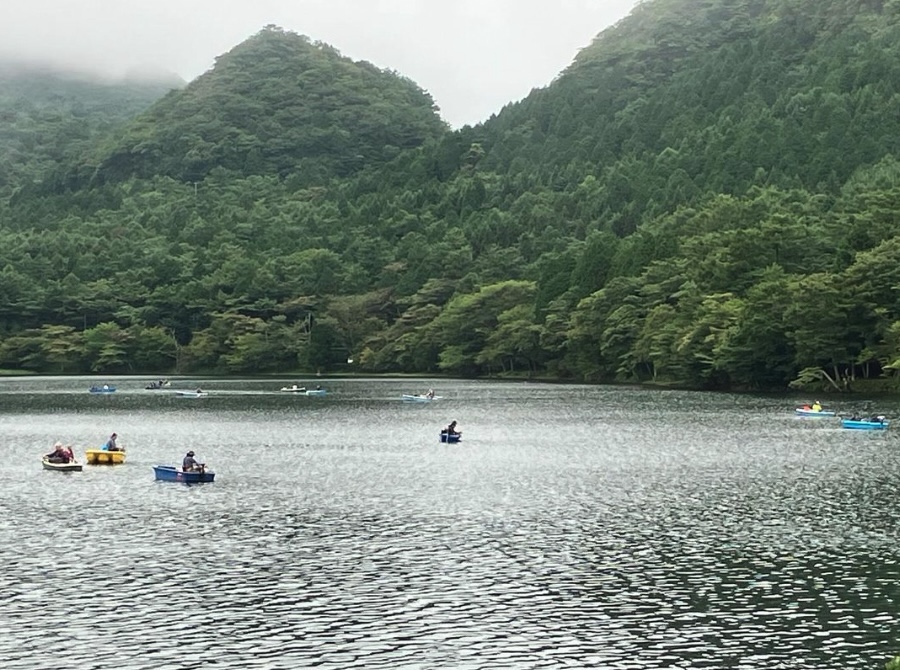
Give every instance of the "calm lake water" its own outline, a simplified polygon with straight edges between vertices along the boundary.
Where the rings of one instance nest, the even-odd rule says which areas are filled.
[[[900,651],[900,446],[895,428],[885,432],[842,431],[837,420],[796,418],[791,413],[798,399],[579,386],[414,380],[314,380],[329,389],[326,398],[279,393],[280,386],[300,380],[174,380],[173,388],[210,390],[207,398],[177,398],[172,391],[146,391],[144,379],[0,378],[0,665],[5,670],[382,668],[387,669],[604,668],[874,669]],[[128,451],[127,464],[70,474],[42,471],[39,460],[57,439],[74,444],[80,456],[116,430]],[[215,483],[193,486],[153,481],[152,465],[178,462],[189,447],[217,473]],[[465,437],[460,445],[439,445],[438,430],[455,418]],[[431,385],[444,398],[427,405],[402,403],[400,394],[422,392]],[[109,396],[90,395],[87,386],[108,381],[120,389]],[[900,409],[895,399],[874,408],[896,418]],[[855,410],[845,399],[835,409]]]

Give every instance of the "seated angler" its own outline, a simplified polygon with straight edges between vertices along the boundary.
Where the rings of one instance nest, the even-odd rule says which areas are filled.
[[[196,461],[194,457],[194,453],[192,450],[187,452],[187,453],[183,460],[182,469],[185,472],[204,472],[205,465]]]

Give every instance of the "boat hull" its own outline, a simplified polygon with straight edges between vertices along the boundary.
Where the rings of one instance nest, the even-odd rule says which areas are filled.
[[[116,387],[112,386],[102,387],[93,386],[89,388],[89,392],[93,394],[108,394],[116,392]]]
[[[324,389],[313,389],[305,391],[306,396],[325,396],[328,392]]]
[[[801,408],[796,408],[795,411],[796,414],[801,416],[822,417],[835,417],[835,411],[825,410],[816,411],[814,410],[809,410]]]
[[[42,465],[44,469],[53,471],[64,472],[81,472],[83,469],[83,465],[78,463],[54,463],[45,458],[42,461]]]
[[[282,387],[281,390],[282,392],[291,393],[303,394],[307,393],[307,389],[304,387]]]
[[[177,391],[176,394],[177,397],[186,398],[196,398],[205,397],[209,394],[206,392],[199,392],[181,391]]]
[[[86,452],[86,460],[89,465],[108,465],[121,464],[125,462],[125,451],[112,451],[100,449],[88,449]]]
[[[214,481],[215,473],[211,471],[195,472],[185,472],[178,469],[173,466],[154,466],[155,479],[159,481],[165,481],[185,483],[205,483]]]
[[[436,396],[430,397],[426,396],[414,395],[408,395],[404,394],[401,399],[405,402],[427,403],[438,399],[440,397]]]
[[[842,427],[846,429],[867,430],[886,430],[889,426],[889,421],[868,421],[864,420],[842,419]]]
[[[440,435],[440,443],[457,443],[461,441],[461,434],[448,434],[443,431]]]

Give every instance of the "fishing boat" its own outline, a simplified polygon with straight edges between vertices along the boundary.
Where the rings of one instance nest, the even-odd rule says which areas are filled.
[[[282,387],[281,390],[282,392],[299,393],[306,393],[307,391],[306,387],[301,387],[295,384],[289,387]]]
[[[176,391],[176,396],[186,398],[194,398],[205,397],[209,395],[208,393],[198,389],[199,390],[193,391]]]
[[[89,389],[89,393],[99,394],[103,394],[114,393],[117,387],[105,384],[101,386],[96,385],[92,385]]]
[[[125,450],[110,451],[105,449],[97,448],[99,449],[86,449],[86,460],[88,465],[100,465],[109,464],[107,465],[121,464],[125,462]]]
[[[170,386],[170,382],[167,380],[162,380],[158,381],[153,381],[146,385],[145,388],[147,390],[158,390],[166,388]]]
[[[426,403],[436,400],[440,399],[440,396],[431,396],[426,394],[422,395],[413,395],[403,394],[401,399],[405,402],[409,402]]]
[[[796,408],[795,411],[796,414],[801,416],[824,417],[833,417],[837,414],[833,411],[827,410],[815,410],[807,408]]]
[[[457,433],[449,434],[445,431],[440,432],[440,443],[457,443],[461,441],[461,433]]]
[[[79,463],[73,462],[62,463],[52,462],[46,457],[42,459],[42,465],[44,469],[53,471],[66,472],[81,472],[83,469],[83,465]]]
[[[324,389],[309,389],[304,393],[308,396],[325,396],[328,392]]]
[[[882,417],[871,419],[841,419],[842,427],[847,429],[870,430],[884,430],[888,428],[890,422]]]
[[[186,472],[178,469],[173,466],[163,465],[153,466],[155,475],[155,479],[159,481],[166,481],[186,483],[205,483],[214,481],[215,473],[208,470]]]

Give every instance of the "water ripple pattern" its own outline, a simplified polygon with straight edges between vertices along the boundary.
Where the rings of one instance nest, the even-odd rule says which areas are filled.
[[[315,380],[330,391],[324,398],[278,393],[291,380],[173,379],[173,388],[209,390],[208,398],[179,398],[171,391],[145,391],[146,378],[114,378],[118,391],[102,398],[87,393],[91,378],[0,379],[0,665],[4,670],[335,669],[536,669],[540,668],[677,669],[876,668],[900,651],[900,552],[897,545],[900,515],[895,479],[900,453],[893,429],[876,434],[841,430],[837,420],[794,418],[792,398],[555,385],[425,380]],[[100,444],[115,430],[129,452],[124,466],[86,466],[82,473],[43,472],[38,459],[57,440],[73,443],[77,454]],[[191,486],[153,481],[152,465],[178,462],[188,448],[217,472],[215,483]],[[459,446],[438,443],[439,429],[455,418],[465,433]],[[432,387],[443,398],[433,403],[402,403],[400,396]],[[881,403],[879,410],[896,416],[898,407]]]

